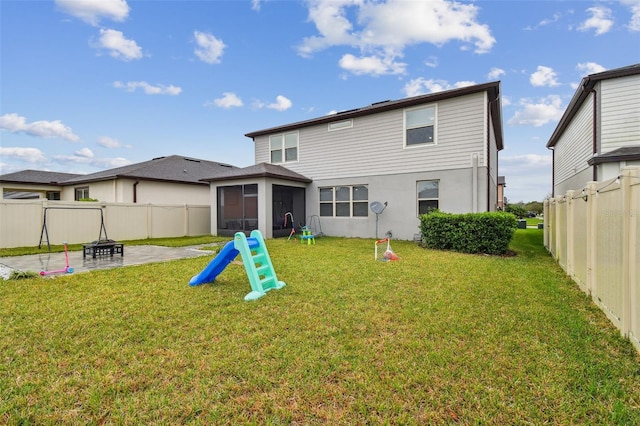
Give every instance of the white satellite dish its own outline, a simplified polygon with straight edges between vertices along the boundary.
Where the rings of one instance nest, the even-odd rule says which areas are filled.
[[[386,202],[382,203],[377,201],[374,201],[370,203],[370,208],[372,212],[376,214],[376,239],[378,239],[378,217],[385,209],[388,203]]]

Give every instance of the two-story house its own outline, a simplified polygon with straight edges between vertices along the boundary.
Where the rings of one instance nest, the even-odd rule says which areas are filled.
[[[553,196],[563,195],[570,190],[580,191],[588,181],[600,181],[617,177],[622,167],[640,165],[640,63],[629,66],[589,75],[583,78],[579,86],[546,146],[553,151]]]
[[[211,184],[212,216],[212,233],[219,235],[230,235],[237,231],[261,230],[266,237],[283,236],[289,234],[292,226],[309,223],[320,224],[324,235],[355,237],[381,237],[391,230],[393,238],[411,240],[419,231],[419,215],[434,209],[455,213],[495,211],[498,204],[498,153],[503,147],[500,89],[499,81],[392,101],[379,102],[363,107],[313,119],[251,132],[245,135],[254,141],[256,165],[241,169],[227,170],[205,179]],[[376,201],[387,208],[373,212],[370,205]]]

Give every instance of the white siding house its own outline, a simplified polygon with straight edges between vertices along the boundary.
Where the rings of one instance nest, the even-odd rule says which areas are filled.
[[[547,144],[548,148],[553,150],[553,195],[562,195],[571,190],[580,191],[590,181],[601,181],[618,176],[621,168],[640,164],[640,63],[630,66],[589,75],[583,79],[559,123]]]
[[[4,198],[46,198],[50,200],[75,201],[90,199],[106,202],[125,203],[134,203],[210,205],[211,201],[209,197],[209,185],[200,179],[221,171],[236,168],[232,165],[174,155],[165,157],[160,157],[147,161],[85,175],[28,170],[7,174],[0,176],[0,187]]]
[[[378,102],[364,107],[314,119],[252,132],[246,135],[254,140],[256,166],[205,180],[211,182],[212,212],[212,232],[230,233],[240,221],[233,216],[239,213],[221,214],[224,210],[233,211],[228,205],[229,195],[237,193],[251,207],[252,191],[257,193],[257,221],[244,221],[244,225],[255,223],[268,238],[289,233],[286,217],[294,216],[296,225],[319,221],[324,235],[359,237],[381,237],[390,230],[394,238],[410,240],[419,232],[419,215],[433,208],[455,213],[493,211],[497,208],[498,153],[503,147],[499,81],[479,85],[393,101]],[[388,205],[378,217],[368,206],[375,201]],[[296,177],[293,185],[287,185],[287,173],[293,173]],[[246,187],[249,182],[256,183],[256,188]],[[276,185],[268,179],[280,179]],[[221,221],[221,215],[232,219]],[[256,175],[256,167],[263,172]],[[258,180],[246,179],[255,176]]]

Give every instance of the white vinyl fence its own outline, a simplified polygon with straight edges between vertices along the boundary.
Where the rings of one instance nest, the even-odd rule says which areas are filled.
[[[560,265],[585,293],[589,294],[595,302],[624,336],[629,338],[640,353],[640,249],[638,245],[640,238],[640,168],[630,167],[623,170],[618,178],[600,182],[589,182],[582,191],[568,191],[566,195],[556,197],[545,201],[544,206],[545,227],[544,244]]]
[[[115,241],[122,240],[205,235],[211,235],[210,205],[165,205],[53,201],[43,200],[0,200],[0,248],[27,247],[50,244],[75,243],[87,243],[106,237]],[[46,228],[44,226],[46,213]]]

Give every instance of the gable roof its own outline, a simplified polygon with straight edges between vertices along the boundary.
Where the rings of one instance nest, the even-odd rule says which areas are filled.
[[[461,88],[396,100],[392,100],[377,102],[365,107],[344,111],[321,117],[289,124],[256,131],[244,135],[253,139],[259,136],[299,129],[305,127],[374,114],[392,110],[410,107],[452,98],[486,91],[488,95],[488,100],[491,110],[491,114],[495,132],[496,143],[499,150],[504,149],[500,100],[500,80]]]
[[[629,76],[640,74],[640,63],[628,66],[597,73],[591,74],[583,78],[577,90],[566,109],[557,126],[550,138],[546,146],[548,148],[554,147],[582,105],[597,83],[604,80]]]
[[[48,184],[61,185],[63,181],[84,175],[77,174],[45,171],[32,170],[25,170],[16,172],[0,175],[0,182],[13,183],[40,184]]]
[[[300,174],[290,170],[282,166],[268,163],[261,163],[243,168],[228,169],[214,176],[202,179],[202,181],[208,182],[232,180],[236,180],[248,178],[268,177],[273,178],[279,178],[291,181],[296,181],[306,183],[312,182],[312,180]]]
[[[220,173],[230,169],[235,169],[236,167],[228,164],[174,155],[171,156],[155,158],[151,160],[121,167],[85,175],[81,175],[67,180],[63,183],[66,185],[85,183],[123,178],[194,184],[203,184],[202,178]]]

